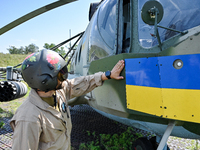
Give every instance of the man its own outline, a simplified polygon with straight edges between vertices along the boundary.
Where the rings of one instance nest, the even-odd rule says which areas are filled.
[[[22,75],[24,80],[31,88],[29,95],[25,101],[17,110],[10,123],[11,126],[14,131],[13,140],[13,150],[41,150],[45,149],[52,150],[67,150],[71,149],[70,137],[71,131],[71,118],[69,109],[66,101],[72,98],[83,95],[91,91],[96,87],[101,86],[106,79],[110,78],[119,80],[124,78],[119,75],[124,67],[124,61],[122,60],[117,63],[114,67],[111,72],[104,73],[100,72],[88,76],[76,78],[71,80],[67,80],[68,73],[66,63],[64,59],[57,53],[53,51],[49,50],[44,50],[32,54],[27,57],[22,64]]]

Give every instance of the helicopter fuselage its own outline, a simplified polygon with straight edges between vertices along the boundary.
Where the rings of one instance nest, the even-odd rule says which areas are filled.
[[[196,1],[190,7],[190,3],[185,1],[181,4],[176,0],[171,1],[165,0],[160,0],[164,10],[164,15],[159,24],[162,28],[157,28],[157,24],[152,26],[143,22],[140,13],[144,4],[147,0],[138,1],[132,0],[128,1],[118,0],[111,1],[105,0],[100,3],[92,17],[88,26],[76,50],[76,52],[72,60],[70,70],[73,71],[75,76],[82,76],[95,73],[94,72],[111,70],[114,65],[121,59],[125,60],[125,68],[121,73],[126,79],[118,81],[112,80],[105,81],[103,86],[98,88],[84,96],[78,98],[71,103],[71,105],[78,103],[87,103],[98,111],[107,116],[123,121],[124,119],[137,121],[129,124],[138,127],[138,121],[145,123],[146,129],[151,128],[153,132],[160,134],[164,133],[165,128],[161,129],[157,129],[159,125],[162,126],[166,125],[171,121],[176,121],[176,126],[172,132],[172,135],[190,138],[200,138],[200,117],[198,112],[200,104],[198,100],[200,93],[200,80],[199,76],[200,68],[200,53],[199,49],[200,45],[200,21],[196,19],[199,13],[200,2]],[[191,9],[189,14],[185,8]],[[163,28],[163,26],[168,28],[170,29]]]

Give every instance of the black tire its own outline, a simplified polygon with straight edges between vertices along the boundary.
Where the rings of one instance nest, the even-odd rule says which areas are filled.
[[[156,136],[152,137],[149,141],[150,141],[152,145],[154,150],[157,150],[159,143],[156,142]],[[167,145],[167,150],[171,150],[170,149]]]
[[[151,143],[147,138],[143,137],[138,139],[137,139],[134,145],[134,150],[154,150],[154,149]]]
[[[151,143],[153,147],[153,149],[157,150],[156,149],[158,148],[158,144],[160,144],[156,142],[156,136],[153,137],[149,139],[151,140],[149,140]]]

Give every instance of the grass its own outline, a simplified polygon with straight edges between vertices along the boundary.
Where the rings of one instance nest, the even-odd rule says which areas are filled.
[[[15,66],[18,64],[23,62],[23,60],[29,55],[14,54],[10,55],[12,54],[6,54],[0,53],[0,67]]]
[[[22,98],[6,102],[0,102],[0,118],[3,117],[9,117],[9,118],[13,116],[13,115],[16,111],[17,109],[22,103],[25,98],[24,97]]]
[[[140,134],[136,135],[133,134],[134,130],[133,128],[129,127],[128,127],[126,131],[122,133],[118,134],[112,134],[114,135],[108,134],[104,134],[96,135],[95,132],[91,133],[88,130],[88,136],[92,136],[96,139],[93,141],[91,141],[87,143],[81,143],[79,147],[80,150],[130,150],[134,149],[133,146],[135,144],[133,144],[136,139],[141,137],[144,135]]]

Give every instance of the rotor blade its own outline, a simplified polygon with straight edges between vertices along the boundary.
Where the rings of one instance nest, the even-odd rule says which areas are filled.
[[[0,29],[0,35],[1,35],[6,32],[15,27],[27,21],[28,20],[29,20],[43,13],[53,9],[60,6],[76,1],[78,0],[60,0],[58,1],[57,1],[53,3],[52,3],[40,8],[25,15],[10,23]]]

